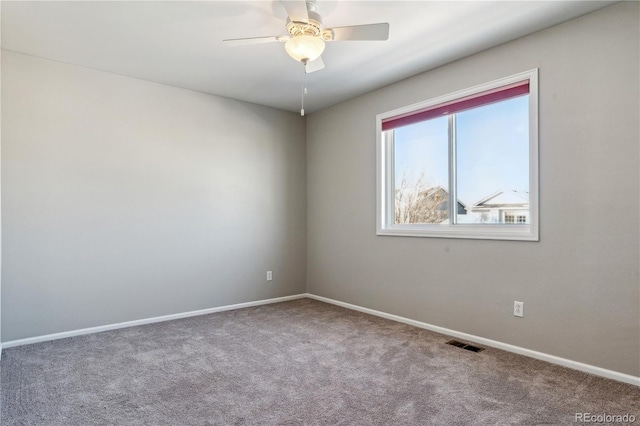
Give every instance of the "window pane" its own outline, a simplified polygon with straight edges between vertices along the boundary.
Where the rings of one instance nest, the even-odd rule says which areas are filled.
[[[433,224],[449,222],[448,180],[448,117],[442,117],[394,129],[395,187],[395,223],[399,224],[408,223],[416,223]]]
[[[529,224],[529,95],[527,95],[463,112],[456,114],[457,142],[457,197],[466,207],[457,211],[456,223]]]
[[[539,241],[538,222],[538,70],[534,69],[470,88],[457,91],[377,115],[377,157],[376,235]]]

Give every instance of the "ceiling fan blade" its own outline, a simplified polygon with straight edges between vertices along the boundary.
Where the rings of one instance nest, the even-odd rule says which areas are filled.
[[[223,40],[224,43],[235,45],[258,44],[274,42],[284,42],[290,38],[286,36],[267,36],[265,37],[255,37],[247,38],[229,39]]]
[[[305,72],[308,74],[323,69],[325,66],[321,56],[319,57],[313,61],[309,62],[306,63],[305,68]]]
[[[387,40],[389,35],[389,23],[379,23],[375,24],[371,24],[352,26],[330,28],[333,32],[333,41],[367,40],[375,41],[376,40]]]
[[[307,5],[305,0],[299,0],[295,1],[281,1],[284,6],[291,21],[300,22],[308,22],[309,19],[308,14]]]

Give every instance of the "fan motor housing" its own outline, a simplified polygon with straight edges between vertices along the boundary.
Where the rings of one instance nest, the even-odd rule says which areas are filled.
[[[325,41],[330,41],[333,37],[333,32],[329,29],[325,29],[322,23],[321,16],[317,13],[312,11],[308,11],[309,18],[308,22],[302,22],[287,20],[286,28],[291,37],[294,37],[302,35],[309,35],[322,38]]]

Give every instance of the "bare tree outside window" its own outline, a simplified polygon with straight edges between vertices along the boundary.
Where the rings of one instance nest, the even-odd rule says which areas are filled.
[[[424,172],[416,179],[412,182],[405,173],[400,182],[396,185],[395,194],[395,223],[400,224],[418,224],[423,223],[434,224],[443,223],[449,219],[449,195],[447,191],[440,186],[435,186],[428,183],[424,177]]]

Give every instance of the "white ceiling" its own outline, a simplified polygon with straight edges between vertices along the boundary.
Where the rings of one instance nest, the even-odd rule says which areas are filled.
[[[299,111],[303,67],[287,55],[281,43],[235,46],[224,44],[222,39],[285,34],[286,11],[279,1],[168,1],[119,2],[76,1],[68,2],[2,1],[2,48],[68,63],[292,111]],[[328,43],[323,57],[326,69],[307,75],[308,95],[305,100],[305,111],[311,112],[480,51],[565,21],[611,4],[607,1],[510,1],[496,2],[474,1],[330,1],[318,0],[318,9],[327,27],[390,22],[390,40],[369,42],[357,41]]]

